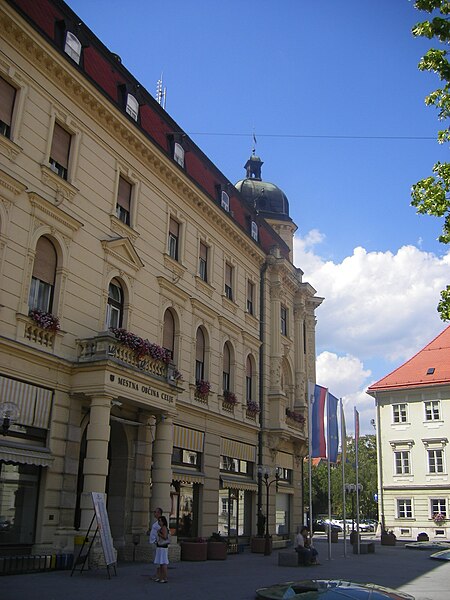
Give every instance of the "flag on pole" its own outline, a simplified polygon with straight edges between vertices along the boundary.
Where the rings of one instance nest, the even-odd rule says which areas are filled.
[[[341,422],[341,459],[344,464],[347,462],[347,438],[346,429],[345,416],[343,408],[343,403],[341,398],[340,402]]]
[[[338,403],[338,399],[328,392],[327,426],[328,434],[327,436],[329,445],[327,454],[330,462],[335,463],[337,462],[339,438],[338,429],[337,409]]]
[[[310,445],[311,453],[311,457],[316,458],[326,458],[327,456],[326,450],[325,427],[324,417],[325,413],[325,405],[327,393],[327,388],[318,385],[314,385],[313,393],[311,395],[311,409],[310,413],[311,417],[311,440]]]

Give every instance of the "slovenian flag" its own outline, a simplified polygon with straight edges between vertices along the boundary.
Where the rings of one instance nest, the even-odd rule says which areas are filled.
[[[310,456],[313,458],[327,458],[325,431],[325,408],[327,393],[327,388],[315,384],[311,394],[311,411],[310,409],[311,427]]]

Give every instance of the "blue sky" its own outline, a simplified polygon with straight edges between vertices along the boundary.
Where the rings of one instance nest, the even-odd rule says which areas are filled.
[[[362,433],[374,432],[369,422],[375,415],[373,400],[363,392],[368,386],[396,368],[445,328],[435,311],[440,291],[450,280],[450,250],[436,241],[442,225],[438,219],[416,215],[410,204],[410,185],[429,174],[435,161],[448,159],[448,149],[435,142],[439,125],[435,109],[425,107],[424,97],[439,84],[436,76],[418,71],[417,64],[432,42],[411,37],[411,26],[425,17],[407,0],[261,0],[257,3],[244,3],[240,0],[168,0],[164,2],[101,0],[69,0],[68,4],[110,50],[120,55],[123,63],[152,95],[162,72],[167,90],[166,110],[233,183],[244,177],[244,165],[251,152],[253,131],[257,139],[257,153],[264,161],[262,176],[282,188],[289,199],[291,216],[298,226],[295,245],[295,262],[325,301],[317,312],[317,380],[335,395],[344,397],[349,432],[354,404],[360,409]]]

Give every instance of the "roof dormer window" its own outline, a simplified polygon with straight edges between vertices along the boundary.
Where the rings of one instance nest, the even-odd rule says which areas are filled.
[[[258,241],[258,226],[253,220],[251,223],[251,237],[256,241]]]
[[[183,147],[178,142],[174,142],[174,154],[173,158],[180,166],[184,168],[185,155],[185,151]]]
[[[77,64],[81,63],[80,62],[82,46],[81,43],[75,35],[69,31],[67,31],[65,41],[64,52]]]
[[[229,196],[226,192],[222,190],[221,195],[221,207],[227,212],[229,212],[230,208],[230,201]]]
[[[127,94],[126,107],[126,113],[129,115],[136,121],[138,120],[139,108],[139,104],[135,97],[130,94]]]

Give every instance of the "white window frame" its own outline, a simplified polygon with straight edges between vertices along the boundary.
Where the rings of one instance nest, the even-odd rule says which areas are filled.
[[[136,98],[132,95],[128,93],[127,95],[126,108],[126,113],[129,115],[136,121],[138,120],[139,110],[139,104]]]
[[[441,409],[439,400],[431,400],[429,401],[424,401],[425,422],[440,421],[441,419]],[[437,413],[437,416],[434,414]]]
[[[397,424],[409,422],[408,421],[407,403],[397,403],[392,405],[392,420],[393,424]],[[404,406],[404,409],[400,408]],[[398,410],[398,416],[396,413]],[[396,417],[398,417],[398,420],[396,420]]]
[[[230,208],[230,199],[228,194],[223,189],[221,192],[221,207],[227,212],[229,212]]]
[[[411,471],[410,450],[400,450],[396,449],[394,452],[394,475],[411,475]],[[398,464],[398,457],[400,460],[400,464]]]
[[[185,151],[181,144],[175,141],[174,146],[174,150],[173,155],[174,161],[178,163],[183,169],[185,165]]]
[[[397,498],[396,503],[396,511],[398,519],[413,519],[413,503],[411,498]],[[405,512],[402,516],[401,512]],[[409,512],[411,514],[406,514]]]
[[[66,34],[64,52],[77,64],[81,63],[80,62],[82,48],[82,45],[78,38],[71,32],[67,30]]]
[[[257,223],[253,221],[251,221],[251,237],[257,242],[258,242],[259,236],[259,232]]]
[[[429,501],[430,514],[430,518],[432,519],[434,514],[436,513],[440,513],[447,517],[447,499],[445,498],[430,498]],[[435,504],[436,508],[434,508],[433,504],[434,506]]]
[[[441,474],[446,472],[445,463],[445,453],[443,448],[427,448],[427,462],[428,474],[432,475]],[[432,463],[434,463],[434,469],[436,470],[431,470]],[[437,453],[440,453],[440,459],[437,454]]]

